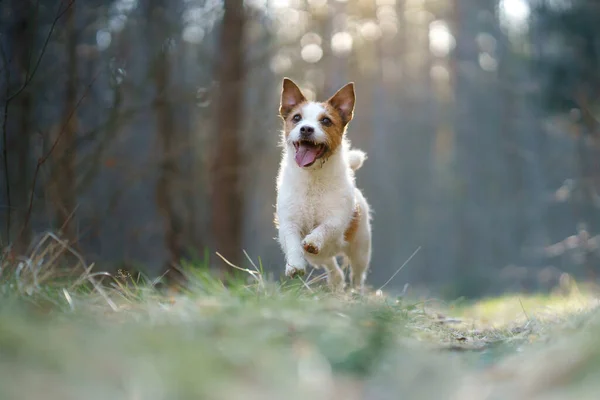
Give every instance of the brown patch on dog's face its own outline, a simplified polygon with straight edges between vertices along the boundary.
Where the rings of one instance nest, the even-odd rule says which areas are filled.
[[[340,114],[329,102],[321,103],[324,111],[319,117],[320,126],[327,138],[326,140],[327,144],[327,152],[332,153],[341,145],[346,125]]]
[[[355,102],[354,83],[348,83],[334,94],[331,98],[322,104],[325,111],[320,118],[322,128],[328,137],[328,148],[331,153],[340,145],[348,123],[352,120]],[[325,118],[329,119],[330,123],[322,123]]]
[[[290,79],[284,78],[283,80],[281,98],[279,113],[284,122],[284,130],[286,138],[299,121],[293,119],[297,115],[301,115],[301,109],[303,105],[307,103],[307,100],[297,85]]]
[[[358,231],[359,223],[362,213],[359,203],[356,203],[352,217],[349,225],[346,229],[344,233],[344,241],[349,242],[353,240],[355,236],[357,231]]]
[[[299,121],[294,121],[294,117],[298,115],[302,116],[302,107],[308,102],[305,100],[294,107],[289,110],[285,116],[282,114],[281,116],[284,120],[284,129],[285,137],[287,138],[292,130],[295,128]]]

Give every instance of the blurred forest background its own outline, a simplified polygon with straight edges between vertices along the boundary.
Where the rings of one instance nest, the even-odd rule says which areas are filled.
[[[43,231],[58,231],[101,269],[139,269],[155,277],[183,259],[202,259],[209,253],[211,268],[227,268],[214,251],[243,266],[243,248],[277,276],[283,271],[283,256],[274,238],[275,177],[280,156],[278,107],[282,76],[289,76],[301,85],[307,95],[323,100],[348,81],[356,82],[357,109],[348,134],[354,145],[368,152],[370,158],[358,174],[358,182],[374,209],[374,252],[369,283],[377,286],[385,282],[420,245],[421,251],[389,286],[401,288],[406,282],[446,296],[476,296],[510,290],[544,290],[555,286],[564,271],[580,279],[595,280],[600,270],[600,31],[600,2],[593,0],[207,0],[0,0],[0,237],[6,256],[23,254]]]

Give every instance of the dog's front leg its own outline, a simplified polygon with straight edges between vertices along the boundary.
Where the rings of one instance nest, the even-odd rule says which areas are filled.
[[[286,276],[293,278],[297,276],[304,276],[306,269],[306,261],[302,249],[302,237],[299,228],[293,224],[285,221],[280,221],[279,234],[279,241],[286,258],[286,267],[285,272]]]
[[[342,245],[343,241],[343,236],[345,228],[345,224],[342,219],[334,218],[330,218],[319,225],[309,234],[304,239],[302,242],[302,248],[307,252],[314,255],[321,254],[327,256],[335,256],[337,252]]]

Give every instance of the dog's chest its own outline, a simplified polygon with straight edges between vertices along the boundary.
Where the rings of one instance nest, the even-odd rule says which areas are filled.
[[[299,203],[298,206],[299,211],[298,216],[300,225],[306,230],[310,231],[320,224],[326,217],[328,212],[331,208],[329,198],[332,198],[331,194],[321,190],[321,188],[310,185],[301,189],[301,194],[297,199]]]
[[[288,201],[284,202],[289,204],[290,217],[306,234],[325,221],[329,215],[341,206],[340,199],[344,197],[343,191],[339,184],[333,183],[327,183],[320,181],[294,181],[295,184],[288,187],[287,194]]]

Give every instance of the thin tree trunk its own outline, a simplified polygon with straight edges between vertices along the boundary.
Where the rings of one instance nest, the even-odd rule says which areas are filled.
[[[31,236],[31,228],[27,218],[30,176],[31,176],[31,156],[30,152],[31,146],[31,115],[33,107],[33,92],[27,87],[14,99],[14,103],[9,108],[15,112],[9,115],[16,115],[16,128],[13,135],[9,135],[9,142],[7,146],[8,160],[13,159],[7,163],[14,168],[6,173],[14,179],[8,182],[7,187],[12,194],[8,206],[7,214],[13,214],[15,217],[12,222],[11,230],[13,234],[7,240],[14,239],[14,249],[17,254],[24,252],[29,244]],[[31,23],[31,16],[33,12],[30,1],[18,0],[11,4],[16,18],[12,38],[12,52],[15,56],[16,68],[15,70],[18,74],[17,84],[13,89],[23,84],[30,71],[30,55],[34,40],[35,30]],[[19,237],[14,237],[16,233],[20,233]]]
[[[178,269],[174,268],[181,260],[183,253],[183,243],[182,236],[183,224],[175,206],[176,187],[180,174],[176,151],[178,138],[177,131],[174,127],[174,117],[169,98],[169,86],[171,67],[168,52],[165,45],[168,38],[168,27],[167,8],[165,0],[160,0],[155,2],[148,2],[149,7],[151,26],[150,37],[154,37],[151,45],[156,46],[157,52],[152,65],[156,96],[154,100],[154,108],[157,120],[157,131],[160,153],[159,157],[160,163],[159,175],[156,187],[156,203],[164,221],[164,235],[166,247],[169,253],[166,268],[170,279],[179,281],[183,278]]]
[[[76,51],[77,42],[76,19],[75,13],[77,9],[74,2],[67,11],[65,17],[66,29],[67,77],[65,95],[65,106],[63,112],[62,122],[59,126],[65,132],[58,131],[53,139],[58,141],[53,157],[54,161],[53,182],[52,181],[56,227],[60,229],[63,235],[73,243],[76,239],[76,235],[73,222],[76,205],[76,179],[75,172],[77,128],[77,118],[75,112],[77,105],[78,67]]]
[[[457,46],[454,54],[456,63],[455,76],[455,91],[456,111],[455,115],[456,153],[456,172],[460,180],[455,201],[456,255],[454,262],[455,282],[460,295],[475,295],[480,290],[474,273],[483,261],[483,239],[478,234],[481,215],[478,211],[482,208],[481,201],[481,192],[485,189],[477,187],[482,181],[479,161],[482,156],[480,142],[478,121],[474,118],[482,107],[477,102],[481,100],[482,90],[475,83],[475,78],[464,69],[468,65],[476,72],[477,50],[474,34],[478,30],[476,1],[455,0],[454,4],[457,41]]]
[[[215,249],[233,263],[239,263],[242,251],[243,215],[243,196],[240,175],[243,161],[241,151],[240,129],[242,121],[244,90],[244,74],[243,34],[245,18],[242,0],[224,0],[224,14],[220,34],[219,57],[216,64],[216,72],[220,86],[220,91],[216,105],[216,140],[211,178],[212,196],[212,220],[211,227]]]

